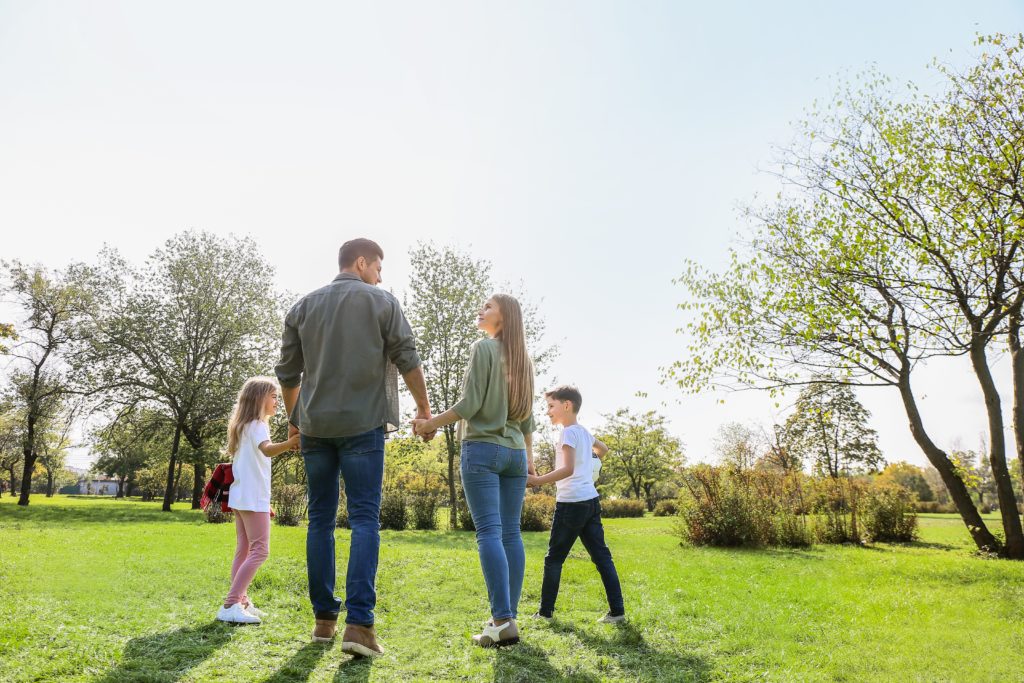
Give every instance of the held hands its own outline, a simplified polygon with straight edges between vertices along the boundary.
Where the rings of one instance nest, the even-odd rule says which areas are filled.
[[[289,425],[289,437],[286,442],[288,445],[288,449],[286,449],[290,451],[299,450],[300,446],[300,436],[297,429]],[[294,428],[296,430],[294,434],[291,433]]]
[[[536,487],[542,485],[538,482],[539,476],[534,473],[528,473],[526,485],[528,487]]]
[[[425,442],[429,442],[436,436],[437,428],[431,428],[429,415],[423,416],[418,414],[412,421],[412,427],[415,435],[420,436]]]

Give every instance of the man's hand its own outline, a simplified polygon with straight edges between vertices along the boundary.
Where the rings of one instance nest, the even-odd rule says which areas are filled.
[[[426,442],[431,441],[436,435],[438,429],[428,429],[431,417],[429,413],[418,412],[412,423],[414,434],[421,437]]]
[[[527,477],[527,481],[526,483],[527,487],[535,487],[541,485],[536,481],[540,478],[534,473],[530,473]]]

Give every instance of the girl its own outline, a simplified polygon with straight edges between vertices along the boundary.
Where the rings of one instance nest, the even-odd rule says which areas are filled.
[[[414,429],[420,436],[429,436],[437,429],[460,420],[465,420],[461,457],[461,473],[464,491],[476,529],[479,557],[490,601],[491,619],[473,639],[478,646],[491,647],[513,644],[520,640],[515,620],[523,582],[525,557],[520,528],[520,519],[528,472],[534,474],[532,462],[532,434],[534,427],[532,408],[534,382],[533,369],[525,344],[525,334],[520,305],[516,299],[504,294],[495,294],[484,305],[477,316],[477,326],[489,336],[473,344],[461,399],[452,409],[428,420],[414,420]]]
[[[233,479],[229,491],[229,504],[235,514],[237,544],[231,574],[230,590],[217,616],[218,620],[233,623],[260,623],[265,614],[254,606],[247,596],[247,589],[258,569],[269,555],[271,472],[270,458],[298,447],[298,434],[281,443],[271,443],[268,419],[277,412],[278,398],[278,386],[274,380],[266,377],[256,377],[246,381],[239,394],[228,425],[227,455],[233,458],[232,471]]]

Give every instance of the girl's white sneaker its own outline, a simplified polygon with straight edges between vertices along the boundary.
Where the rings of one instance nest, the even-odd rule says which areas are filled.
[[[261,618],[247,612],[240,603],[236,603],[228,607],[221,607],[217,615],[217,620],[229,623],[244,624],[261,624]]]
[[[257,617],[262,620],[268,615],[262,610],[259,609],[250,601],[248,605],[242,607],[249,614]]]

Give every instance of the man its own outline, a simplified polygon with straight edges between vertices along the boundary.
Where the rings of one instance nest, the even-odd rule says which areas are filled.
[[[346,583],[346,627],[341,641],[344,652],[364,656],[382,655],[374,630],[375,584],[380,541],[379,520],[384,462],[384,433],[398,428],[397,376],[400,372],[416,403],[416,418],[431,418],[424,377],[411,330],[395,296],[377,286],[381,281],[383,250],[369,239],[354,239],[343,244],[339,253],[340,274],[329,284],[303,297],[286,315],[280,361],[275,368],[290,421],[289,436],[298,432],[308,485],[307,567],[310,597],[315,617],[314,642],[329,642],[334,638],[341,601],[334,596],[335,570],[334,534],[339,498],[339,475],[344,479],[351,532],[351,542]]]

